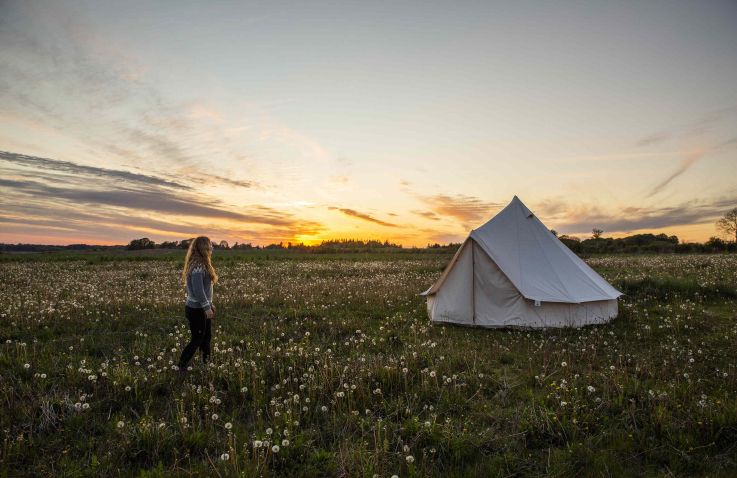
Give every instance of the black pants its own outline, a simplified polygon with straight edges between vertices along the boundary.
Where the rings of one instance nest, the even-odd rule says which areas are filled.
[[[185,306],[185,315],[188,320],[191,333],[191,340],[182,352],[178,366],[182,369],[186,368],[193,355],[195,354],[198,348],[202,351],[203,362],[207,363],[210,355],[211,329],[211,321],[206,318],[204,309]]]

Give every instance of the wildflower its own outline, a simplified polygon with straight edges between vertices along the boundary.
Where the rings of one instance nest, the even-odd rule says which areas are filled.
[[[244,386],[244,387],[241,388],[241,392],[244,393],[246,393],[248,390],[248,388]]]
[[[563,361],[562,363],[561,361],[561,367],[567,367],[567,362]]]
[[[29,369],[30,368],[30,364],[29,363],[25,363],[24,366],[25,369]]]
[[[226,422],[224,426],[226,430],[228,430],[232,429],[232,423],[230,422]]]
[[[278,453],[280,451],[280,447],[277,445],[273,445],[271,449],[273,453]]]
[[[283,441],[282,439],[282,446],[287,447],[288,447],[290,443],[288,439],[284,439]]]
[[[267,428],[266,430],[266,434],[268,435],[272,435],[273,431],[271,428]]]
[[[125,427],[125,425],[124,421],[120,420],[122,421],[118,421],[117,426],[117,428],[121,429]]]
[[[230,457],[228,453],[222,453],[220,457],[221,461],[228,461]]]
[[[408,455],[407,457],[406,455],[406,461],[408,464],[412,464],[415,460],[413,456],[412,455]]]
[[[588,392],[592,393],[595,392],[595,387],[594,387],[590,385],[588,386],[587,387]]]

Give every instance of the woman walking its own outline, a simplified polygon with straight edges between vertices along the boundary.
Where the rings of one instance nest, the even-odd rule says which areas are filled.
[[[199,348],[202,353],[203,363],[207,363],[210,355],[211,325],[215,312],[215,307],[212,303],[213,284],[217,282],[218,278],[211,261],[213,247],[209,237],[199,236],[191,242],[185,258],[182,279],[186,289],[186,296],[185,315],[188,321],[191,334],[191,340],[183,350],[178,365],[180,373],[184,373],[187,369],[189,361]]]

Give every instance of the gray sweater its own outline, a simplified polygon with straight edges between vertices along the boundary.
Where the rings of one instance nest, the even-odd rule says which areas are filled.
[[[206,310],[211,308],[213,289],[212,282],[208,272],[203,266],[194,266],[187,276],[186,289],[187,294],[186,305],[192,308],[200,308]]]

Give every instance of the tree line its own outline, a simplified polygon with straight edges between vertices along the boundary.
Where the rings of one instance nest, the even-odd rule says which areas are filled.
[[[733,208],[716,222],[717,229],[727,236],[734,237],[734,241],[727,241],[715,236],[703,243],[680,242],[678,236],[662,234],[638,234],[619,238],[603,237],[604,230],[595,227],[590,238],[582,239],[566,235],[560,235],[554,230],[550,231],[564,244],[576,254],[625,253],[698,253],[737,252],[737,208]],[[281,242],[262,246],[236,242],[232,246],[225,240],[212,242],[216,249],[246,250],[284,250],[300,252],[329,253],[355,253],[381,250],[387,252],[413,251],[444,252],[457,250],[461,243],[437,244],[429,244],[424,248],[405,248],[401,245],[388,241],[349,239],[326,240],[316,245],[307,245],[303,243]],[[75,244],[63,246],[31,244],[0,244],[0,252],[103,251],[121,249],[135,250],[156,249],[187,249],[193,239],[185,239],[177,241],[165,241],[157,244],[148,237],[131,240],[127,246],[110,246]]]

